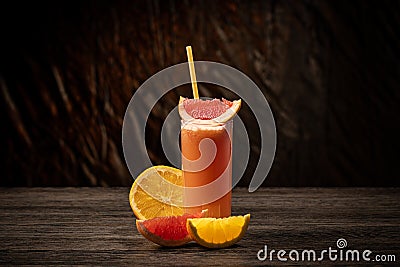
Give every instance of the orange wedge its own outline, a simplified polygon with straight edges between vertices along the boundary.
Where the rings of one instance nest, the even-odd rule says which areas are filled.
[[[210,248],[223,248],[228,247],[234,244],[240,240],[244,235],[247,229],[250,219],[250,214],[243,216],[233,216],[225,218],[203,218],[187,219],[187,229],[193,240],[199,244],[205,247]]]
[[[134,213],[138,219],[143,220],[151,219],[156,217],[173,216],[180,216],[184,214],[183,203],[183,182],[182,171],[178,169],[166,166],[154,166],[147,169],[138,176],[132,186],[129,196],[130,205]]]

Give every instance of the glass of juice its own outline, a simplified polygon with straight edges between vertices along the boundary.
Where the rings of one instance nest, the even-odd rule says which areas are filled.
[[[231,210],[232,169],[232,140],[233,120],[231,119],[225,122],[217,122],[211,119],[181,118],[181,142],[182,164],[183,176],[185,189],[184,192],[184,198],[185,212],[191,214],[198,213],[205,209],[208,209],[208,216],[217,218],[231,216]]]

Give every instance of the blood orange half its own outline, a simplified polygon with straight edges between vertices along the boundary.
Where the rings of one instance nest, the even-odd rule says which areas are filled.
[[[215,99],[209,100],[197,99],[193,99],[185,98],[181,97],[179,103],[179,113],[182,119],[187,121],[188,120],[196,119],[201,120],[212,120],[219,123],[223,123],[228,121],[236,115],[239,110],[241,106],[241,100],[229,101],[225,99]]]
[[[152,219],[146,220],[136,220],[136,225],[139,232],[147,239],[159,245],[164,246],[173,247],[182,245],[191,241],[192,239],[188,232],[186,227],[187,219],[198,218],[204,217],[207,212],[206,210],[201,213],[194,215],[185,214],[181,216],[177,216],[157,217]]]

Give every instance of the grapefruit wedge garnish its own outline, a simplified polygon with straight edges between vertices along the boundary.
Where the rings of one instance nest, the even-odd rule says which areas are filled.
[[[146,220],[136,220],[136,225],[139,232],[147,239],[159,245],[171,247],[180,246],[191,241],[192,240],[191,236],[188,232],[186,227],[187,223],[187,219],[192,218],[200,218],[207,215],[207,210],[205,210],[200,213],[194,215],[186,214],[179,216],[175,216],[157,217],[152,219]]]
[[[225,99],[214,99],[210,100],[196,99],[192,99],[180,97],[179,105],[178,107],[180,116],[183,120],[187,121],[195,119],[200,120],[211,120],[218,123],[224,123],[228,121],[234,117],[240,109],[241,105],[241,100],[229,101]]]

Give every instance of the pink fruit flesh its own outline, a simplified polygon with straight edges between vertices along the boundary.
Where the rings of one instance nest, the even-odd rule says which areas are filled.
[[[187,113],[192,117],[196,119],[207,120],[216,118],[224,113],[231,107],[233,103],[225,99],[220,100],[218,99],[209,100],[193,99],[186,99],[182,102]]]
[[[160,237],[165,240],[181,240],[187,237],[188,233],[186,229],[186,220],[189,218],[198,218],[202,215],[193,215],[185,214],[181,216],[160,217],[144,221],[143,222],[144,227],[150,232]]]

